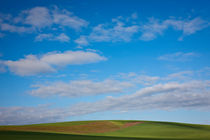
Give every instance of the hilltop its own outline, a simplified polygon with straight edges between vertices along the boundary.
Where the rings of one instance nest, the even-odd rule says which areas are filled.
[[[11,126],[0,126],[0,137],[10,140],[10,139],[19,140],[19,139],[24,140],[30,138],[36,138],[42,140],[42,138],[48,139],[52,139],[55,137],[60,137],[59,139],[63,140],[74,137],[73,140],[79,140],[100,139],[100,140],[104,139],[111,140],[114,138],[115,140],[120,139],[151,139],[157,140],[158,139],[169,139],[173,140],[178,139],[187,139],[185,140],[194,139],[201,139],[206,140],[210,139],[210,125],[187,124],[185,123],[163,122],[147,121],[111,120],[106,120],[102,121],[81,121],[67,122],[55,123],[35,124],[31,125]]]

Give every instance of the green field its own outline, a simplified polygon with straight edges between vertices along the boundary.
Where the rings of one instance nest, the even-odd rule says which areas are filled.
[[[183,123],[162,122],[144,121],[79,121],[77,122],[50,123],[46,124],[25,125],[19,126],[0,126],[0,139],[3,140],[62,140],[139,140],[198,140],[210,140],[210,125],[185,124]]]

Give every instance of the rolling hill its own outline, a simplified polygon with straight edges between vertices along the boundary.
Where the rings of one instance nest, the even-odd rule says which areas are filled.
[[[0,139],[9,140],[29,140],[27,139],[33,140],[37,139],[38,140],[44,140],[48,139],[52,140],[56,139],[63,140],[71,139],[72,140],[134,140],[139,139],[139,140],[143,139],[148,140],[159,140],[163,139],[168,140],[210,140],[210,125],[187,124],[183,123],[165,122],[146,121],[110,120],[104,121],[83,121],[67,122],[57,123],[35,124],[31,125],[11,126],[0,126]]]

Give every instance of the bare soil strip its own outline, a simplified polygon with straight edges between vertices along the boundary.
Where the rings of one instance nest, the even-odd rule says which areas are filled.
[[[0,127],[0,131],[3,130],[8,130],[25,131],[42,132],[54,132],[71,133],[80,134],[97,133],[101,133],[117,131],[118,130],[129,127],[142,123],[144,122],[130,122],[126,123],[121,126],[120,126],[108,121],[100,121],[98,122],[91,122],[87,124],[82,125],[64,126],[16,126],[4,127]]]

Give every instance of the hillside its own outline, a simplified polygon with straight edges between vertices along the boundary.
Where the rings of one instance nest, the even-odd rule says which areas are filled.
[[[53,140],[55,136],[62,140],[69,139],[80,140],[98,139],[111,140],[114,138],[116,140],[120,139],[124,140],[129,139],[155,139],[153,140],[162,139],[169,139],[173,140],[178,139],[197,139],[210,140],[210,126],[208,125],[185,124],[183,123],[161,122],[147,121],[123,121],[111,120],[109,121],[85,121],[67,122],[59,123],[37,124],[32,125],[12,126],[0,126],[0,138],[2,138],[10,140],[14,139],[20,140],[18,139],[24,140],[30,138],[30,140],[35,139],[43,140],[41,138],[47,139],[51,139]]]

